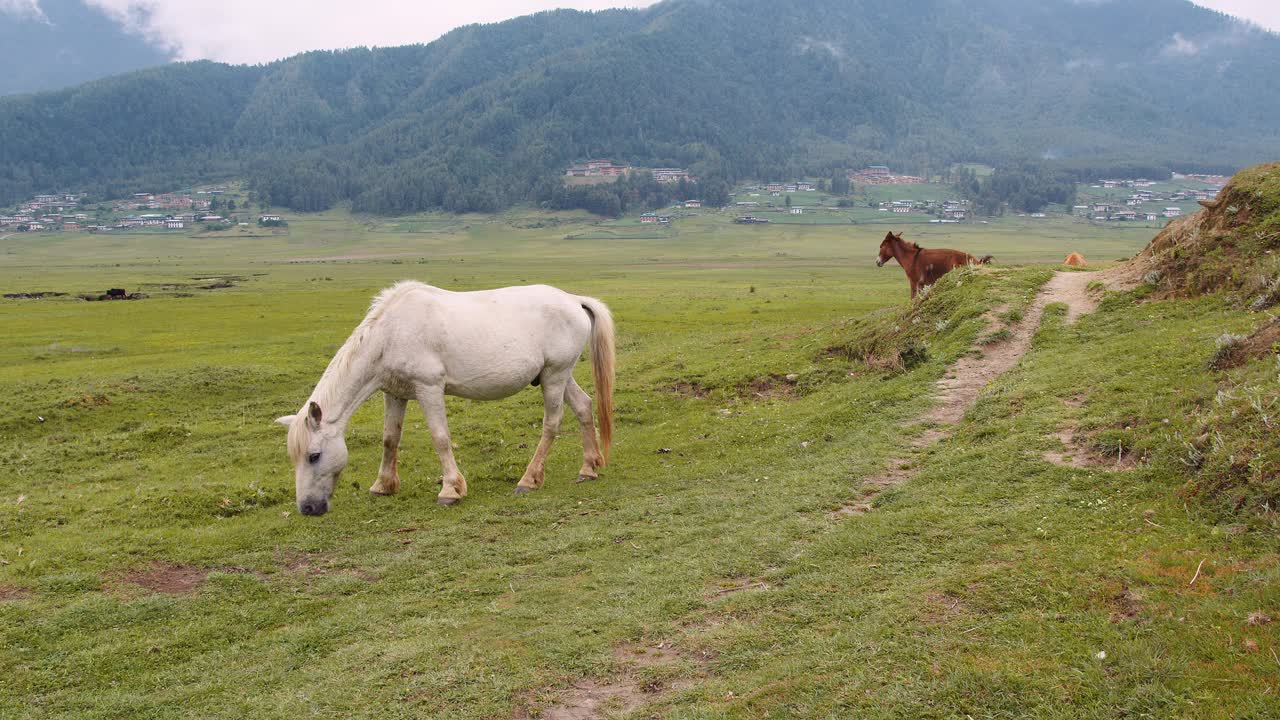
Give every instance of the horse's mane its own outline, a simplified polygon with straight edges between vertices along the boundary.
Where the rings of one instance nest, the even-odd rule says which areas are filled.
[[[341,381],[350,371],[353,364],[369,335],[369,331],[380,318],[393,300],[413,290],[430,287],[418,281],[404,280],[383,290],[374,297],[364,318],[331,360],[308,401],[290,425],[288,437],[288,450],[291,460],[295,463],[306,453],[310,443],[311,432],[307,419],[310,402],[315,401],[325,412],[332,408],[337,388],[343,385]]]

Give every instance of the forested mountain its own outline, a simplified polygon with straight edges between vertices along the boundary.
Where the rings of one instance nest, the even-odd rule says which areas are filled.
[[[686,166],[703,178],[780,177],[876,162],[922,173],[963,159],[999,163],[1047,158],[1077,167],[1158,164],[1186,169],[1227,169],[1280,155],[1280,38],[1182,0],[795,0],[668,0],[643,10],[543,13],[493,25],[464,27],[426,46],[309,53],[260,67],[188,63],[132,73],[57,92],[0,100],[0,203],[43,188],[113,192],[164,187],[237,174],[274,203],[311,210],[349,199],[361,211],[399,212],[431,207],[486,209],[553,193],[564,165],[592,156],[636,164]]]
[[[164,64],[172,60],[172,55],[140,36],[126,32],[118,22],[80,0],[40,0],[39,4],[20,2],[0,3],[0,95],[51,90],[78,84],[117,73]]]

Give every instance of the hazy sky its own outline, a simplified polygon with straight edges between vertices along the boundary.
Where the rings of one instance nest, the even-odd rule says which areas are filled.
[[[84,0],[108,11],[126,24],[143,32],[150,40],[175,51],[181,59],[212,59],[233,62],[262,62],[292,55],[305,50],[365,46],[390,46],[430,41],[453,28],[467,23],[492,22],[561,6],[583,10],[651,5],[651,0],[410,0],[217,0]],[[1280,0],[1195,0],[1199,4],[1242,17],[1280,33]],[[39,0],[0,0],[0,11],[39,16]]]

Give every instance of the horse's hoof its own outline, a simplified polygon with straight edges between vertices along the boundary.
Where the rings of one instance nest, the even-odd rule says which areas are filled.
[[[438,497],[437,500],[438,505],[445,507],[449,507],[454,505],[458,503],[460,498],[448,498]]]
[[[577,478],[576,482],[580,483],[597,480],[598,476],[580,475]]]
[[[524,486],[517,486],[515,489],[515,494],[520,495],[526,494],[532,492],[534,489]]]
[[[381,497],[389,497],[393,495],[393,493],[387,492],[381,492],[376,490],[370,489],[369,491],[371,495]]]

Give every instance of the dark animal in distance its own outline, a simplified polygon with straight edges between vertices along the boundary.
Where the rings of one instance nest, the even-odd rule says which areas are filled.
[[[896,234],[889,232],[881,243],[876,267],[881,267],[891,259],[896,259],[907,275],[911,288],[911,298],[915,298],[922,287],[931,285],[948,272],[956,268],[969,264],[988,264],[994,256],[988,255],[980,259],[963,251],[947,249],[925,249],[913,242],[904,241],[900,233]]]

